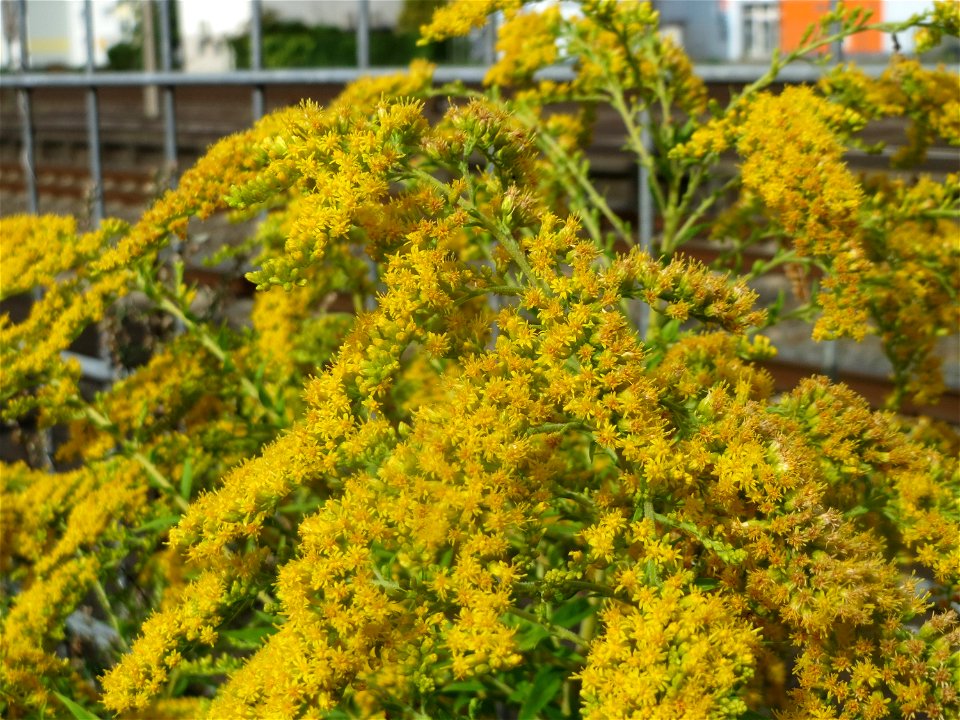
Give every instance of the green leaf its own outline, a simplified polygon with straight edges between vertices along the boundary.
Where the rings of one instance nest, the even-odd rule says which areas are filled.
[[[277,615],[267,613],[260,610],[254,609],[254,614],[258,619],[267,624],[273,626],[278,625],[283,623],[283,618]]]
[[[181,515],[169,515],[146,522],[134,530],[139,533],[145,533],[163,530],[176,524],[180,519]]]
[[[671,344],[678,338],[681,324],[680,321],[676,319],[672,319],[660,328],[660,338],[667,344]]]
[[[711,223],[698,223],[687,228],[685,232],[678,236],[675,241],[677,246],[685,244],[707,230],[711,228]]]
[[[266,389],[262,384],[258,384],[256,387],[257,392],[259,401],[264,408],[272,408],[272,401]]]
[[[305,501],[286,504],[279,507],[277,511],[283,514],[300,514],[314,510],[315,510],[320,506],[320,502],[314,499]]]
[[[552,667],[543,667],[538,671],[529,694],[519,710],[519,720],[534,720],[542,709],[557,695],[563,685],[563,676]]]
[[[180,494],[185,500],[189,501],[192,487],[193,470],[192,465],[192,457],[188,455],[184,462],[180,486]]]
[[[263,637],[276,633],[276,628],[259,626],[225,631],[220,634],[235,646],[242,649],[250,649],[259,647],[262,643]]]
[[[174,275],[174,286],[179,293],[182,290],[185,266],[182,260],[178,259],[173,263]]]
[[[543,640],[550,636],[550,632],[545,628],[539,625],[532,625],[523,631],[517,638],[517,647],[522,653],[533,649]]]
[[[550,618],[550,622],[555,625],[568,629],[595,612],[598,608],[594,605],[590,604],[586,598],[578,598],[578,599],[565,605],[554,612]]]
[[[705,590],[712,590],[720,586],[721,582],[714,578],[699,577],[694,581],[694,585],[699,588]]]
[[[102,720],[97,716],[76,703],[74,701],[58,692],[54,691],[56,696],[70,712],[73,718],[77,720]]]
[[[150,409],[148,404],[144,403],[141,407],[138,414],[138,418],[136,424],[136,428],[143,428],[144,424],[149,413]]]
[[[482,691],[486,688],[483,683],[475,679],[474,680],[455,682],[444,685],[440,692],[449,693],[454,693],[469,692],[474,693]]]

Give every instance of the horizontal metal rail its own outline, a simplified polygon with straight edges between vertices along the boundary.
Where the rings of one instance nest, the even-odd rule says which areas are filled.
[[[188,73],[180,71],[126,72],[109,71],[90,73],[68,72],[29,72],[0,74],[0,88],[14,89],[111,87],[235,85],[244,86],[298,84],[345,84],[362,77],[380,77],[406,71],[407,67],[370,67],[363,69],[352,67],[332,67],[334,68],[237,70],[226,73]],[[694,74],[709,83],[750,83],[763,76],[768,69],[766,65],[721,63],[694,65]],[[466,66],[438,65],[433,73],[435,82],[450,82],[481,83],[488,70],[485,66],[470,65]],[[795,83],[816,81],[832,68],[810,64],[795,64],[783,68],[777,76],[777,82]],[[565,66],[555,66],[539,71],[536,77],[545,80],[564,81],[574,79],[573,69]],[[869,63],[857,67],[869,77],[878,77],[889,65]],[[960,73],[960,65],[950,65],[945,70]]]

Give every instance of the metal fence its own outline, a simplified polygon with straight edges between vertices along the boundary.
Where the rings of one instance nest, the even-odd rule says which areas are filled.
[[[31,91],[40,88],[84,88],[86,92],[86,119],[89,149],[89,169],[93,188],[92,209],[95,224],[103,218],[103,172],[101,160],[99,89],[109,87],[157,87],[162,94],[163,142],[165,163],[171,168],[176,166],[178,154],[175,108],[176,87],[222,85],[247,86],[251,88],[251,114],[254,121],[263,115],[265,86],[288,84],[345,84],[365,75],[380,75],[396,72],[397,68],[370,68],[370,0],[357,0],[356,63],[355,67],[304,69],[263,69],[263,0],[250,0],[252,7],[250,32],[252,68],[221,73],[184,73],[173,69],[173,35],[171,25],[171,0],[155,0],[159,9],[160,70],[156,71],[95,72],[93,0],[83,0],[86,48],[86,71],[69,73],[32,72],[28,49],[27,0],[17,0],[19,52],[19,70],[0,76],[0,87],[17,90],[22,132],[22,161],[25,179],[28,211],[37,211],[37,187],[35,177],[34,130]],[[767,66],[755,64],[710,64],[696,66],[696,73],[707,82],[750,82],[763,74]],[[482,66],[441,66],[433,73],[437,82],[460,81],[480,84],[487,69]],[[797,65],[785,68],[780,77],[788,83],[817,79],[822,70],[810,65]],[[569,68],[557,67],[540,72],[544,79],[565,80],[573,76]],[[489,64],[495,59],[494,33],[489,31],[484,55]],[[650,208],[649,198],[640,198],[640,208]],[[880,69],[867,67],[868,74],[876,74]],[[640,227],[651,226],[647,220],[641,219]]]

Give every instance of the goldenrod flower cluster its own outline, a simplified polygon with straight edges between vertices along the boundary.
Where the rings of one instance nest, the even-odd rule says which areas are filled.
[[[958,91],[955,75],[941,66],[936,69],[925,68],[917,59],[894,56],[889,67],[876,79],[868,78],[855,67],[841,66],[823,78],[818,85],[825,95],[839,101],[868,119],[903,116],[911,120],[905,143],[892,157],[894,167],[907,168],[922,164],[928,148],[938,137],[953,145],[960,145],[960,92]]]
[[[847,168],[843,155],[849,147],[863,146],[857,135],[870,120],[893,116],[909,116],[906,143],[890,158],[894,168],[922,163],[927,147],[938,137],[956,146],[960,140],[957,124],[960,113],[960,87],[949,73],[925,69],[915,60],[897,57],[878,80],[871,80],[853,66],[842,66],[821,80],[817,88],[787,87],[778,96],[764,91],[736,99],[724,114],[699,127],[687,142],[670,150],[673,158],[682,163],[714,161],[723,153],[734,149],[742,159],[739,180],[745,191],[714,229],[714,236],[744,247],[773,238],[804,264],[801,276],[814,269],[825,272],[816,301],[821,314],[812,333],[817,340],[845,336],[861,339],[868,333],[879,335],[893,369],[896,389],[889,401],[896,407],[909,397],[919,402],[935,401],[944,390],[936,346],[944,333],[955,333],[960,328],[955,294],[960,248],[956,243],[959,202],[956,173],[936,181],[922,173],[909,182],[880,176],[857,178]],[[803,300],[810,294],[803,286],[796,293]],[[769,224],[755,225],[759,213]]]
[[[745,684],[753,674],[755,637],[749,626],[738,620],[735,610],[725,605],[720,597],[683,586],[682,576],[671,576],[656,591],[645,588],[636,593],[636,606],[614,605],[601,612],[604,634],[593,643],[586,668],[581,673],[587,718],[632,717],[666,718],[740,717],[747,709],[736,687]]]
[[[915,41],[917,52],[921,53],[931,50],[942,42],[944,35],[955,36],[960,35],[960,10],[955,3],[945,0],[934,0],[933,7],[933,22],[918,29],[915,35]]]
[[[814,377],[781,394],[759,363],[777,352],[759,330],[779,318],[758,305],[748,280],[788,262],[824,272],[820,332],[880,332],[902,387],[922,398],[938,393],[934,337],[957,330],[957,303],[942,266],[957,260],[943,240],[956,229],[957,181],[855,179],[842,157],[870,112],[822,88],[748,89],[712,121],[702,118],[704,90],[683,53],[656,33],[657,15],[647,3],[586,1],[575,18],[505,2],[456,2],[439,10],[426,37],[461,36],[502,10],[501,56],[488,81],[519,84],[516,96],[432,87],[432,69],[418,63],[408,75],[359,81],[327,108],[308,102],[269,115],[247,131],[221,141],[132,227],[113,222],[84,235],[69,218],[19,218],[2,224],[2,249],[23,271],[2,293],[43,292],[26,321],[3,320],[4,414],[28,431],[32,411],[60,433],[48,464],[2,466],[0,711],[11,718],[62,714],[79,706],[102,717],[495,717],[616,717],[949,718],[960,712],[956,678],[960,631],[954,607],[960,587],[958,437],[953,427],[876,411],[845,386]],[[226,251],[254,263],[251,327],[235,329],[201,304],[159,251],[214,212],[261,221],[250,242]],[[583,150],[592,113],[552,107],[557,100],[611,103],[624,120],[630,150],[647,166],[663,225],[652,252],[641,251],[586,172]],[[83,328],[117,310],[118,298],[132,293],[153,312],[171,317],[181,330],[109,388],[84,394],[59,354]],[[741,276],[685,258],[681,250],[730,188],[741,196],[721,225],[744,247],[766,232],[780,247],[768,264]],[[730,149],[743,159],[737,182],[716,191],[706,182],[720,154]],[[576,53],[576,80],[562,86],[537,82],[536,71]],[[433,95],[451,99],[431,120],[424,102]],[[650,314],[641,335],[637,310]]]

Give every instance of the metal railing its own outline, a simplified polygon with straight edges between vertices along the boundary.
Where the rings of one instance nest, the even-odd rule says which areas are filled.
[[[31,72],[28,47],[27,0],[18,0],[19,71],[0,76],[0,88],[16,89],[22,132],[22,162],[25,179],[28,211],[37,212],[32,90],[43,88],[84,88],[86,92],[86,116],[89,151],[89,168],[93,187],[92,212],[95,223],[103,218],[103,174],[101,155],[99,90],[108,87],[161,88],[164,157],[169,177],[173,178],[178,156],[175,108],[175,88],[186,86],[234,85],[250,87],[252,116],[254,121],[264,114],[265,86],[291,84],[346,84],[362,76],[396,73],[400,68],[370,68],[370,17],[369,0],[354,0],[357,6],[356,43],[356,67],[305,69],[263,69],[263,0],[251,0],[250,36],[251,50],[250,69],[225,72],[187,73],[173,70],[173,53],[170,0],[155,0],[159,9],[160,71],[95,72],[93,0],[83,0],[86,53],[85,72]],[[706,82],[742,83],[753,81],[767,70],[766,64],[698,64],[694,72]],[[458,80],[468,83],[481,83],[488,68],[482,66],[441,66],[434,73],[435,80],[440,83]],[[791,65],[782,71],[780,79],[785,82],[803,82],[817,79],[823,71],[814,65]],[[542,70],[538,77],[559,81],[571,79],[572,71],[564,66]],[[494,35],[491,31],[485,57],[488,64],[495,60]],[[863,69],[870,75],[879,74],[883,66],[867,66]],[[647,199],[640,201],[643,207],[650,207]]]

